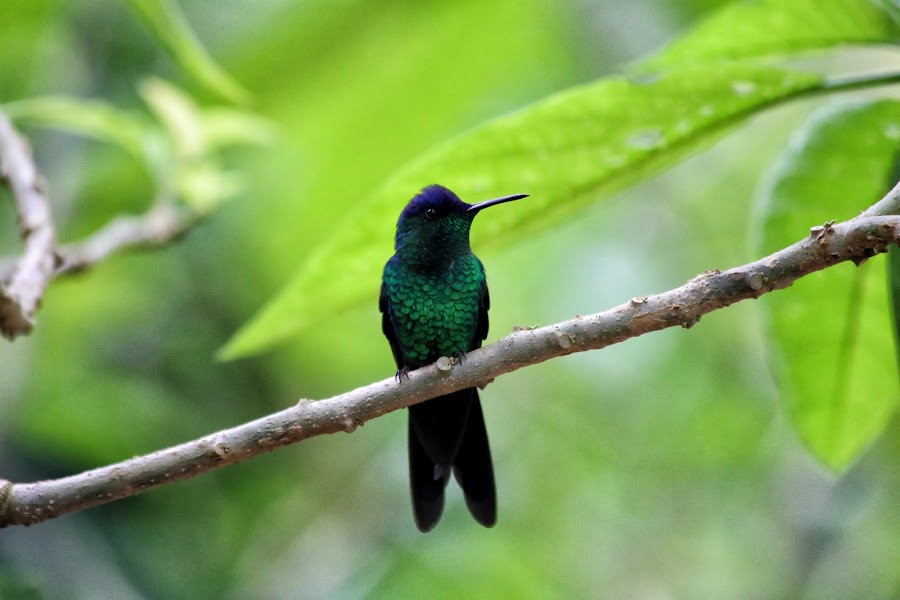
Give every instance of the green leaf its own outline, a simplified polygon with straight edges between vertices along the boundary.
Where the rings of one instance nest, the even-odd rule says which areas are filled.
[[[140,94],[157,118],[159,125],[139,114],[118,109],[106,103],[62,97],[37,98],[7,104],[1,107],[13,119],[59,129],[119,145],[145,165],[159,188],[167,192],[173,192],[199,214],[208,214],[225,199],[238,193],[243,187],[240,177],[222,168],[216,151],[226,147],[250,143],[265,144],[274,137],[271,124],[265,119],[244,111],[222,107],[206,109],[197,105],[194,99],[172,84],[156,78],[148,78],[139,85]]]
[[[238,174],[225,171],[214,159],[203,161],[196,161],[188,164],[179,169],[175,184],[179,196],[198,214],[203,215],[208,214],[220,205],[223,201],[240,193],[244,189],[243,181]]]
[[[891,308],[894,326],[894,338],[897,351],[897,365],[900,369],[900,249],[896,246],[890,246],[888,253],[888,277],[890,290]]]
[[[756,2],[736,2],[728,5],[700,23],[688,34],[680,38],[650,60],[641,64],[642,69],[664,68],[694,62],[706,62],[794,54],[801,51],[832,48],[841,44],[875,44],[896,41],[898,34],[897,24],[891,19],[887,9],[865,0],[764,0]]]
[[[897,409],[900,398],[884,261],[880,256],[859,267],[847,263],[804,277],[786,292],[768,295],[762,303],[769,317],[775,367],[791,421],[810,451],[833,470],[845,469],[881,432]],[[833,219],[850,219],[882,197],[900,136],[900,102],[886,100],[872,103],[844,104],[818,112],[797,135],[776,166],[772,178],[763,191],[761,252],[766,254],[791,244],[815,226]]]
[[[257,115],[243,110],[226,107],[200,107],[192,97],[176,86],[164,80],[152,77],[139,82],[139,93],[164,126],[179,156],[183,158],[197,158],[226,147],[250,144],[267,145],[276,137],[271,122]]]
[[[155,78],[149,78],[140,82],[138,87],[140,95],[164,126],[179,158],[186,159],[201,157],[207,153],[206,137],[201,124],[200,111],[193,99],[175,86],[163,80]]]
[[[897,351],[898,368],[900,365],[900,247],[896,246],[890,246],[888,253],[888,279],[891,301],[891,308],[894,327],[894,338]],[[891,189],[900,181],[900,148],[897,148],[894,153],[893,166],[887,182],[886,188]]]
[[[192,77],[202,85],[226,99],[238,103],[246,103],[252,96],[223,70],[208,54],[196,37],[178,6],[173,0],[125,0],[142,18],[162,45],[167,49],[181,67]]]
[[[165,151],[162,145],[161,132],[147,119],[138,113],[119,109],[105,102],[59,96],[55,97],[41,97],[14,102],[2,106],[2,110],[13,120],[61,130],[118,145],[139,161],[147,165],[152,174],[157,175],[163,164]]]
[[[203,111],[200,116],[209,149],[223,149],[229,147],[248,144],[263,145],[269,145],[275,140],[276,134],[272,122],[265,118],[244,111],[227,108],[221,108],[212,107]]]
[[[119,145],[139,160],[143,160],[145,156],[144,142],[151,130],[151,124],[137,113],[124,111],[104,102],[79,99],[70,97],[58,96],[54,97],[41,97],[18,101],[3,105],[2,109],[13,121],[30,123],[62,130]]]
[[[172,183],[179,197],[199,214],[208,214],[228,197],[236,195],[244,186],[237,175],[225,171],[216,155],[216,149],[247,143],[266,143],[272,138],[271,127],[265,119],[234,109],[206,109],[199,107],[191,97],[174,85],[157,78],[149,78],[141,82],[139,89],[141,95],[164,126],[175,153],[171,174]]]
[[[496,120],[438,148],[399,173],[361,206],[354,216],[336,229],[330,243],[307,261],[286,288],[228,342],[219,355],[227,359],[259,351],[288,336],[311,321],[363,302],[375,302],[382,265],[391,253],[394,224],[405,202],[427,183],[441,182],[470,202],[511,193],[530,193],[531,197],[475,223],[472,240],[477,249],[507,244],[530,231],[542,229],[589,203],[600,200],[641,175],[656,172],[749,115],[777,102],[818,88],[819,76],[762,65],[724,64],[715,70],[691,67],[648,78],[632,79],[617,77],[560,93],[521,111]]]

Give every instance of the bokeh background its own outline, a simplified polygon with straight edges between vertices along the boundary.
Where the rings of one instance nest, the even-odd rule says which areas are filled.
[[[316,438],[254,460],[38,526],[0,530],[0,598],[292,599],[297,598],[895,598],[900,596],[900,423],[895,419],[881,439],[841,478],[830,475],[805,452],[779,406],[757,304],[750,302],[711,314],[690,330],[670,330],[515,372],[496,381],[482,394],[498,478],[501,520],[487,531],[472,522],[455,487],[440,527],[426,536],[414,529],[407,492],[404,413],[390,414],[348,434]],[[172,445],[289,406],[299,397],[324,398],[388,376],[395,369],[380,327],[375,288],[370,306],[321,321],[264,356],[219,364],[212,355],[284,282],[345,216],[392,172],[442,140],[560,89],[603,76],[663,45],[721,1],[510,0],[478,1],[180,0],[189,21],[213,56],[253,94],[252,109],[272,121],[278,134],[270,145],[228,153],[227,164],[243,175],[246,187],[181,241],[162,250],[117,256],[88,273],[53,283],[31,337],[0,345],[0,476],[19,482],[61,476]],[[689,160],[500,253],[482,253],[493,294],[491,342],[518,325],[549,324],[673,287],[706,269],[734,266],[753,258],[748,239],[755,190],[794,126],[822,101],[813,99],[770,111]],[[5,0],[0,28],[0,102],[55,92],[100,99],[140,112],[137,82],[152,74],[182,85],[204,103],[217,102],[193,86],[130,8],[115,0]],[[25,128],[50,188],[62,240],[77,240],[121,212],[138,213],[152,201],[153,189],[143,167],[117,147],[40,129]],[[17,250],[12,203],[1,202],[0,240],[6,253]],[[397,213],[370,216],[394,221],[407,198],[397,198]]]

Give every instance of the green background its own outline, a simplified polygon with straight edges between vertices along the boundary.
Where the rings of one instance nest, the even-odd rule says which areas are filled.
[[[0,530],[0,598],[549,598],[895,598],[900,592],[900,423],[895,416],[882,436],[838,479],[807,453],[780,400],[759,301],[712,313],[690,330],[670,330],[522,370],[495,381],[482,395],[498,479],[499,524],[491,531],[473,524],[455,488],[440,527],[424,537],[414,528],[407,493],[404,414],[395,413],[369,423],[352,434],[317,438],[235,466],[33,527]],[[431,2],[182,0],[180,4],[205,47],[251,95],[246,108],[269,119],[275,132],[271,144],[226,151],[222,163],[241,174],[245,187],[179,242],[158,251],[116,256],[89,273],[52,284],[31,337],[0,345],[0,475],[17,482],[69,474],[201,436],[290,405],[299,397],[327,397],[388,376],[394,368],[377,311],[377,288],[369,306],[313,321],[295,337],[262,355],[225,364],[213,355],[388,177],[438,143],[553,92],[609,74],[666,44],[719,2],[630,2],[523,0]],[[714,146],[663,173],[497,250],[477,252],[487,267],[492,299],[490,343],[520,325],[548,324],[674,287],[706,269],[732,267],[760,256],[747,231],[762,181],[790,137],[824,99],[809,99],[782,106],[737,127]],[[0,27],[0,103],[50,93],[96,98],[136,111],[146,110],[137,90],[141,78],[152,75],[176,82],[207,106],[222,100],[187,77],[132,8],[110,0],[11,0]],[[49,184],[61,240],[78,240],[118,213],[142,211],[153,198],[153,184],[142,164],[118,147],[35,128],[25,128]],[[831,58],[843,66],[896,64],[896,56],[872,49]],[[0,239],[7,254],[16,251],[14,211],[0,201]],[[398,197],[392,211],[370,217],[393,224],[407,197]]]

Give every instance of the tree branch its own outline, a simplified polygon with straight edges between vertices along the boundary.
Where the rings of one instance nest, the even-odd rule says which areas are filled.
[[[298,404],[274,414],[173,447],[61,479],[31,483],[13,483],[0,479],[0,527],[21,524],[29,525],[125,497],[247,459],[311,437],[343,431],[349,433],[363,423],[387,413],[453,391],[486,384],[501,375],[560,356],[605,347],[653,331],[676,326],[690,328],[706,313],[789,286],[802,276],[848,260],[858,264],[900,242],[900,216],[868,216],[864,214],[847,222],[813,227],[806,238],[761,260],[725,271],[709,271],[666,293],[631,300],[607,311],[539,328],[520,328],[497,342],[468,354],[463,364],[444,357],[434,364],[414,371],[400,385],[393,377],[316,403],[301,399]],[[899,195],[900,184],[883,201]]]
[[[116,253],[133,249],[162,246],[184,235],[197,219],[187,211],[179,208],[171,201],[157,201],[151,208],[141,215],[124,215],[116,217],[101,228],[80,241],[62,245],[57,251],[58,259],[54,277],[80,273],[91,268]],[[10,257],[0,259],[0,281],[4,280],[13,269],[17,259]]]
[[[59,251],[61,262],[56,276],[85,271],[117,252],[135,248],[161,246],[183,235],[194,222],[188,212],[180,209],[173,202],[159,201],[143,214],[138,216],[118,216],[84,240],[62,246]]]
[[[24,244],[24,253],[11,270],[8,279],[0,280],[0,334],[9,339],[28,333],[33,328],[35,315],[47,286],[54,275],[58,263],[56,237],[49,204],[46,195],[43,181],[37,171],[27,141],[17,133],[5,115],[0,114],[0,177],[6,181],[11,191],[18,215],[20,234]]]
[[[898,182],[884,197],[875,204],[860,214],[860,217],[869,217],[890,215],[900,213],[900,182]]]
[[[115,253],[133,248],[162,246],[183,235],[199,218],[166,198],[158,200],[140,216],[118,216],[83,240],[58,247],[50,209],[42,179],[38,173],[27,142],[14,128],[6,116],[0,113],[0,178],[7,182],[16,204],[21,234],[25,247],[23,256],[0,258],[0,334],[10,339],[30,332],[45,289],[55,277],[85,271]]]

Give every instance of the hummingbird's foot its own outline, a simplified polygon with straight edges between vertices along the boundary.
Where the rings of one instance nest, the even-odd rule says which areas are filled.
[[[395,378],[398,383],[402,383],[403,379],[409,380],[409,373],[411,369],[407,366],[403,366],[403,367],[397,370],[395,374]]]
[[[465,352],[459,352],[454,355],[457,364],[462,364],[465,362],[466,356]]]

